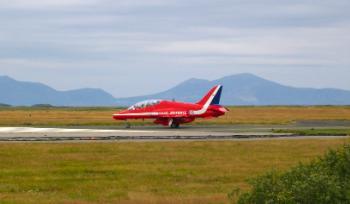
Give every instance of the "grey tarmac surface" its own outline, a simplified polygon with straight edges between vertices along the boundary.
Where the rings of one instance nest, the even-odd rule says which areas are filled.
[[[339,136],[306,136],[308,137],[289,134],[277,133],[272,133],[271,129],[277,127],[255,126],[215,126],[207,127],[189,126],[178,129],[172,129],[156,126],[158,127],[134,127],[130,129],[122,128],[115,129],[107,128],[102,129],[90,128],[43,128],[21,127],[0,127],[0,141],[83,141],[151,141],[174,140],[219,140],[248,139],[260,139],[303,138],[339,138]]]

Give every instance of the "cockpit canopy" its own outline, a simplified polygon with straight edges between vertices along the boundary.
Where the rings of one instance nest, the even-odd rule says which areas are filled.
[[[137,103],[132,106],[127,109],[129,110],[134,110],[147,107],[155,105],[160,103],[162,101],[160,100],[148,100],[144,101]]]

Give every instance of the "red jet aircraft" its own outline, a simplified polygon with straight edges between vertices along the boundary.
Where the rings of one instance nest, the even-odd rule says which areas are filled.
[[[225,114],[229,110],[219,104],[222,90],[222,85],[217,85],[210,90],[199,102],[195,103],[188,103],[165,100],[149,100],[138,103],[128,108],[128,109],[112,115],[115,120],[142,119],[155,119],[154,123],[159,124],[173,128],[178,128],[180,124],[192,122],[197,118],[209,118],[218,117]]]

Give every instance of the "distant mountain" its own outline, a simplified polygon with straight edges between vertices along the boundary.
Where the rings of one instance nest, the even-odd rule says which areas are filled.
[[[212,86],[219,84],[224,86],[221,103],[225,105],[322,105],[350,105],[350,91],[335,89],[324,89],[298,88],[286,86],[261,78],[251,74],[237,74],[211,81],[193,78],[185,81],[171,89],[155,94],[142,96],[123,98],[115,98],[108,93],[100,89],[90,89],[90,88],[67,91],[59,91],[40,83],[26,82],[17,81],[7,76],[0,76],[0,103],[13,105],[17,106],[22,105],[49,104],[57,106],[128,106],[137,102],[148,99],[174,99],[179,101],[194,102],[198,101]]]
[[[175,99],[181,101],[197,102],[213,85],[220,84],[224,86],[221,103],[227,105],[350,105],[350,91],[335,89],[323,89],[301,88],[297,88],[286,86],[270,81],[264,79],[251,74],[238,74],[225,77],[212,81],[192,78],[180,84],[175,87],[160,93],[138,97],[122,98],[117,99],[119,104],[124,105],[129,105],[141,100],[152,98],[169,99]]]
[[[103,105],[107,106],[116,105],[116,101],[114,97],[106,92],[100,89],[93,89],[89,88],[67,91],[59,91],[40,83],[26,82],[17,81],[9,77],[5,76],[0,76],[0,103],[10,104],[17,106],[23,105],[27,106],[37,104],[49,104],[57,106],[98,106]]]

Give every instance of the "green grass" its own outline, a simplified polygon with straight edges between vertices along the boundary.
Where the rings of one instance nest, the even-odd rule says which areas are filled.
[[[350,134],[350,129],[283,129],[279,130],[273,130],[274,133],[290,133],[298,135],[307,136],[345,136],[349,136]]]
[[[283,170],[295,165],[299,162],[306,162],[324,153],[327,149],[338,147],[349,141],[346,139],[310,139],[306,140],[237,141],[151,142],[89,143],[0,143],[0,197],[1,203],[179,203],[228,203],[227,194],[235,187],[247,189],[246,179],[253,177],[272,168]]]

